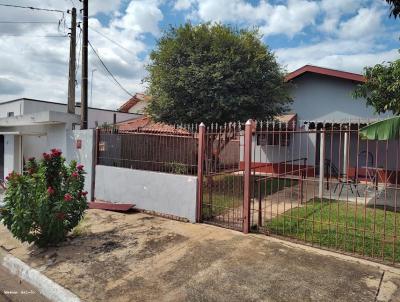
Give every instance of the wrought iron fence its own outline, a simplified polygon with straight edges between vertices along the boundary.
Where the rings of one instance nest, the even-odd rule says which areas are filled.
[[[400,218],[398,197],[399,187],[399,140],[379,141],[361,140],[359,130],[365,124],[357,123],[310,123],[297,126],[295,122],[287,123],[270,122],[249,124],[244,131],[243,125],[235,128],[235,136],[229,139],[226,128],[208,128],[205,135],[205,160],[202,201],[202,221],[240,230],[265,233],[323,248],[391,263],[400,263],[399,222]],[[215,150],[214,146],[225,146],[227,141],[238,141],[235,151],[223,153],[223,148]],[[225,164],[224,156],[235,158],[231,164]]]
[[[119,131],[116,129],[104,129],[98,130],[98,147],[97,156],[98,164],[102,165],[144,170],[163,172],[168,173],[194,175],[197,173],[197,139],[196,128],[185,127],[187,128],[176,128],[175,132],[145,131],[140,130],[130,131]]]

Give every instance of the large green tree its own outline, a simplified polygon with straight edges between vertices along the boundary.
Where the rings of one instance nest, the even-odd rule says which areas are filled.
[[[367,105],[373,106],[378,113],[384,113],[388,111],[396,115],[400,115],[400,59],[394,61],[376,65],[372,67],[364,67],[364,74],[366,82],[358,86],[352,95],[357,98],[365,98],[367,101]],[[394,16],[396,19],[400,14],[400,0],[385,0],[390,6],[390,16]]]
[[[389,62],[385,64],[378,64],[372,67],[368,67],[364,68],[364,74],[366,81],[365,83],[359,85],[354,92],[354,97],[361,97],[366,99],[368,105],[373,106],[378,113],[391,112],[396,115],[400,114],[400,60],[396,60],[393,62]]]
[[[151,54],[151,62],[148,66],[149,76],[147,80],[152,99],[148,107],[148,112],[155,120],[170,123],[196,123],[203,122],[208,123],[215,122],[222,123],[232,121],[244,121],[250,118],[257,119],[267,119],[282,113],[287,109],[287,104],[291,101],[288,90],[288,85],[284,79],[284,72],[276,61],[274,54],[260,40],[260,36],[257,30],[237,29],[221,24],[209,24],[193,25],[188,23],[179,27],[171,27],[160,39],[156,48]]]

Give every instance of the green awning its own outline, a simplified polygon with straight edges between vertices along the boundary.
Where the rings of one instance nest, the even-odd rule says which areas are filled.
[[[390,118],[370,124],[360,129],[360,136],[362,139],[375,140],[386,140],[395,139],[399,138],[400,126],[400,116],[397,116]]]

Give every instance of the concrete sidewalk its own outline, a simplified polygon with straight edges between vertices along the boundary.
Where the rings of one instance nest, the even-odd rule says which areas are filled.
[[[261,235],[248,235],[208,225],[184,223],[138,213],[124,214],[89,209],[84,221],[71,239],[58,247],[42,250],[17,242],[5,228],[0,225],[0,246],[80,297],[84,301],[231,301],[344,301],[349,302],[400,301],[400,270],[395,268],[282,241]]]
[[[11,274],[5,269],[0,265],[0,302],[44,302],[48,301],[46,298],[39,294],[37,290],[27,283],[21,280],[17,277]]]

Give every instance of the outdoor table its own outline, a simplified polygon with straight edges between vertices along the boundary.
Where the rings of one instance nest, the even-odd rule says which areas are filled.
[[[371,182],[375,184],[375,188],[377,191],[378,187],[378,184],[380,175],[383,174],[385,179],[384,178],[384,183],[386,184],[390,178],[393,173],[393,171],[389,171],[384,169],[385,168],[377,167],[370,167],[362,166],[364,167],[360,167],[360,171],[366,171],[366,176]],[[389,174],[387,173],[390,172]]]

